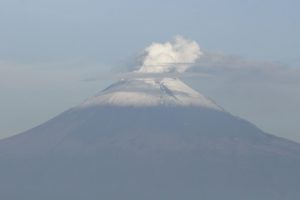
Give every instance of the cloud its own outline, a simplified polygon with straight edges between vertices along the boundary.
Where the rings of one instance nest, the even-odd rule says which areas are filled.
[[[264,81],[291,82],[299,83],[299,69],[290,67],[282,63],[251,59],[236,55],[230,55],[220,52],[210,52],[201,50],[198,43],[180,36],[176,36],[170,41],[163,43],[153,43],[144,49],[142,53],[136,57],[130,58],[125,64],[127,69],[119,67],[118,69],[109,74],[104,74],[83,79],[81,80],[87,82],[99,80],[123,79],[138,78],[146,78],[150,77],[155,78],[171,77],[190,78],[211,78],[216,77],[219,79],[227,79],[231,81]]]
[[[240,56],[231,55],[227,55],[223,53],[218,53],[204,52],[200,59],[189,68],[185,73],[194,74],[203,73],[211,76],[206,77],[212,77],[216,76],[220,78],[225,78],[226,76],[228,80],[235,81],[258,81],[282,83],[293,83],[300,84],[300,71],[299,67],[292,67],[286,64],[268,61],[262,61],[251,59],[244,58]]]
[[[101,72],[98,68],[100,64],[96,66],[88,64],[82,66],[81,63],[77,64],[72,62],[63,62],[41,63],[22,63],[7,61],[0,60],[0,89],[16,89],[24,87],[28,89],[41,89],[44,87],[53,86],[55,85],[59,87],[69,86],[71,83],[75,83],[80,81],[84,76],[91,76],[91,74],[99,73]]]
[[[190,71],[209,71],[213,72],[220,71],[222,72],[227,71],[268,71],[277,70],[285,68],[286,66],[280,63],[269,62],[267,61],[262,61],[247,59],[240,56],[232,55],[227,55],[223,53],[208,52],[204,52],[200,59],[198,59],[196,63],[190,68]]]
[[[172,74],[178,76],[184,76],[183,74],[189,73],[189,76],[195,76],[199,73],[206,74],[229,73],[272,73],[275,71],[282,71],[287,70],[287,66],[281,63],[277,63],[265,61],[261,61],[245,58],[235,55],[228,55],[218,52],[209,52],[201,50],[199,44],[195,41],[187,39],[181,36],[176,36],[170,41],[163,43],[153,43],[144,49],[142,53],[132,61],[130,66],[136,66],[132,69],[131,67],[129,71],[135,76],[147,76],[147,74],[154,76],[158,76]],[[162,75],[154,75],[159,73]]]
[[[187,70],[193,62],[194,63],[202,54],[200,48],[197,42],[190,40],[186,39],[181,36],[177,36],[172,39],[174,40],[164,43],[153,43],[145,49],[142,55],[139,59],[139,64],[135,72],[144,73],[160,73],[177,72],[181,73]]]

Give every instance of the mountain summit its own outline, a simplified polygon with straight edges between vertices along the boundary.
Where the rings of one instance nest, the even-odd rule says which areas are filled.
[[[70,109],[42,124],[21,134],[0,141],[0,199],[11,200],[67,200],[98,199],[113,200],[117,199],[132,200],[167,200],[197,199],[214,200],[219,199],[242,200],[300,200],[300,144],[265,133],[254,125],[225,111],[221,107],[175,78],[135,78],[118,81],[95,96],[88,99],[78,106]]]
[[[110,86],[101,92],[97,95],[87,100],[80,105],[81,107],[85,107],[101,105],[122,106],[197,106],[209,108],[219,110],[223,110],[212,101],[202,95],[185,84],[177,78],[136,78],[134,79],[130,79],[122,80]]]

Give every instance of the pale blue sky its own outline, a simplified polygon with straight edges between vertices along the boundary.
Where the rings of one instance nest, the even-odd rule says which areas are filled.
[[[299,126],[300,112],[300,78],[299,74],[300,64],[300,1],[294,0],[226,0],[210,0],[160,1],[156,0],[148,1],[134,0],[130,1],[62,0],[0,0],[0,138],[12,135],[36,125],[75,105],[114,81],[109,79],[93,82],[83,82],[79,80],[99,75],[107,74],[128,63],[131,57],[154,41],[165,41],[178,34],[197,41],[203,50],[211,52],[221,52],[226,55],[237,55],[254,63],[263,61],[284,64],[288,69],[276,71],[276,69],[258,72],[240,70],[218,73],[211,79],[186,80],[193,86],[212,98],[227,110],[249,120],[268,132],[300,141],[300,130]]]

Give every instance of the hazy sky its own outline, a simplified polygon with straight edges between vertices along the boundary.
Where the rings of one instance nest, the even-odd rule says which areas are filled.
[[[300,129],[299,125],[300,113],[300,38],[300,1],[296,0],[219,0],[151,1],[134,1],[58,0],[0,0],[0,138],[19,133],[34,126],[77,104],[114,81],[109,75],[127,67],[134,55],[153,42],[163,42],[179,34],[198,42],[203,51],[208,52],[210,56],[206,57],[206,71],[213,75],[209,78],[195,78],[185,80],[192,86],[213,99],[220,105],[230,112],[251,121],[264,130],[271,133],[300,141]],[[86,82],[82,80],[95,77],[108,77],[102,80]]]

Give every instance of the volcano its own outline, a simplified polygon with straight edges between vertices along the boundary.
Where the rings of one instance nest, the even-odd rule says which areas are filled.
[[[45,123],[23,133],[0,141],[0,199],[11,200],[48,200],[57,199],[65,200],[98,199],[113,200],[117,199],[134,200],[167,200],[197,199],[210,200],[222,199],[235,200],[300,200],[300,144],[265,133],[254,125],[229,113],[213,101],[194,90],[176,78],[134,78],[121,80],[80,104],[66,111]]]

